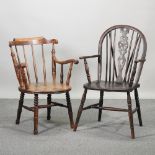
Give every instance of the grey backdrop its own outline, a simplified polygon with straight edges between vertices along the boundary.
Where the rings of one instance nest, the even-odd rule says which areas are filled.
[[[77,58],[82,55],[89,55],[97,53],[98,40],[103,31],[110,26],[117,24],[128,24],[139,28],[146,36],[148,46],[147,61],[146,61],[141,79],[141,89],[140,94],[141,98],[155,98],[155,71],[154,66],[155,54],[154,50],[155,38],[155,30],[154,32],[155,24],[154,20],[155,18],[155,1],[153,0],[106,0],[64,0],[66,1],[58,0],[20,0],[15,0],[13,1],[9,0],[1,1],[0,2],[0,76],[0,98],[18,98],[17,83],[8,47],[8,41],[16,37],[43,36],[47,38],[56,38],[60,41],[57,47],[56,46],[58,56],[61,58],[67,58],[72,57]],[[82,85],[86,80],[82,61],[78,66],[73,69],[72,80],[73,90],[71,94],[72,98],[80,98],[82,94]],[[122,98],[127,97],[117,94],[107,94],[105,98]],[[90,92],[88,94],[88,98],[97,98],[99,94]],[[92,62],[89,67],[94,74],[96,67]],[[63,98],[63,96],[61,95],[57,97]]]

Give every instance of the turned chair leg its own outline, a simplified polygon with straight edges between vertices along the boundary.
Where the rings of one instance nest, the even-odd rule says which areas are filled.
[[[34,94],[34,135],[37,135],[38,133],[38,94]]]
[[[134,91],[136,104],[137,109],[137,113],[139,121],[139,125],[142,126],[143,125],[142,122],[141,113],[140,104],[139,100],[138,91],[136,88]]]
[[[70,99],[70,95],[69,92],[66,92],[66,98],[68,109],[68,113],[70,121],[70,127],[73,128],[74,126],[73,116],[72,107]]]
[[[84,89],[84,92],[82,97],[80,106],[78,112],[75,124],[74,129],[75,132],[77,129],[78,124],[83,110],[84,103],[86,99],[87,89]]]
[[[135,137],[134,129],[133,118],[132,106],[131,99],[130,92],[127,92],[127,97],[128,109],[128,113],[130,125],[131,133],[131,138],[134,139]]]
[[[103,106],[103,97],[104,93],[101,89],[100,94],[99,107],[102,108]],[[98,121],[101,121],[102,111],[102,109],[99,109],[98,117]]]
[[[51,107],[47,107],[47,120],[50,120],[51,118]],[[48,94],[47,99],[47,105],[51,105],[51,94]]]
[[[16,125],[17,124],[21,123],[20,122],[20,120],[22,109],[23,104],[24,100],[24,96],[25,94],[21,92],[20,97],[18,108],[17,113]]]

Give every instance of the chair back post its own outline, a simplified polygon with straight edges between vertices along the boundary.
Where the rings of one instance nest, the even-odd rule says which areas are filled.
[[[60,83],[63,84],[63,64],[61,64],[61,68],[60,75]]]
[[[29,68],[28,64],[25,50],[25,46],[23,44],[22,48],[23,46],[23,53],[25,61],[26,66],[26,70],[29,84],[31,83],[30,72],[29,73]]]
[[[102,67],[102,48],[101,44],[99,44],[98,51],[98,56],[99,54],[98,61],[98,67],[97,78],[99,82],[101,81]]]
[[[18,65],[18,63],[14,52],[13,51],[12,47],[9,43],[11,54],[11,55],[14,67],[17,79],[19,83],[20,87],[22,87],[23,89],[24,85],[21,78],[19,68],[17,67]]]

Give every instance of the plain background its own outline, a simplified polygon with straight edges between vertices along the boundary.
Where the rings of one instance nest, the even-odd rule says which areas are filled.
[[[13,39],[15,37],[43,36],[47,38],[56,38],[60,41],[56,49],[60,58],[67,58],[72,57],[77,58],[83,55],[90,55],[97,54],[97,50],[99,38],[101,35],[107,28],[116,24],[126,24],[134,26],[140,29],[145,35],[148,43],[147,60],[144,66],[142,75],[140,80],[141,84],[140,95],[141,98],[155,98],[155,69],[154,65],[155,59],[155,53],[154,49],[155,41],[155,0],[81,0],[12,0],[1,1],[0,2],[0,98],[18,98],[19,94],[17,90],[18,84],[16,79],[8,45],[8,41]],[[80,61],[79,65],[74,67],[71,82],[73,88],[71,94],[71,98],[81,98],[83,90],[82,85],[87,81],[84,70],[83,62]],[[122,96],[122,94],[115,94],[107,93],[105,97],[108,98],[125,98],[127,95]],[[97,98],[99,93],[90,92],[88,94],[88,98]],[[92,73],[95,75],[96,67],[91,61],[90,68]],[[59,95],[58,98],[62,98],[65,96]]]

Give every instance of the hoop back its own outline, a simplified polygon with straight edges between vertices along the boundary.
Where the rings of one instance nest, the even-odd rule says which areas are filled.
[[[138,84],[142,70],[146,55],[147,45],[146,40],[144,35],[141,31],[134,27],[127,25],[118,25],[111,27],[104,32],[101,37],[99,42],[98,49],[98,54],[100,55],[100,59],[98,61],[98,80],[104,79],[104,81],[109,82],[115,82],[119,84],[121,84],[125,82],[128,82],[130,87],[134,84]],[[101,77],[103,73],[104,77]]]

